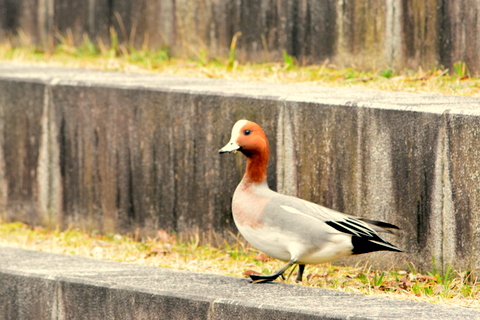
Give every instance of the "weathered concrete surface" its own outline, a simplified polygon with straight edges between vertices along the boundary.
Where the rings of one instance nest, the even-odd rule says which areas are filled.
[[[175,56],[212,57],[228,57],[234,35],[240,33],[235,50],[238,59],[252,61],[282,61],[282,50],[295,57],[298,61],[322,63],[327,60],[335,65],[379,69],[390,67],[403,68],[432,68],[444,66],[450,68],[458,61],[466,62],[472,72],[478,74],[480,70],[480,24],[479,20],[480,4],[478,0],[393,0],[387,1],[359,0],[355,1],[315,0],[259,0],[253,1],[219,0],[96,0],[82,1],[60,0],[0,0],[0,40],[12,34],[24,33],[33,43],[42,45],[46,50],[51,50],[58,32],[77,45],[82,44],[85,35],[108,46],[110,39],[110,28],[115,31],[121,42],[128,46],[156,48],[165,47]]]
[[[3,208],[8,207],[20,220],[29,221],[35,224],[43,222],[38,214],[37,202],[39,187],[36,180],[36,169],[38,165],[42,126],[41,120],[43,111],[45,85],[33,82],[25,82],[21,83],[3,83],[0,98],[1,112],[0,128],[2,132],[9,132],[1,137],[2,149],[0,153],[0,204]]]
[[[337,291],[277,283],[263,284],[251,284],[245,279],[129,264],[0,247],[0,319],[34,320],[39,319],[131,319],[338,319],[480,319],[480,310],[352,294]]]
[[[244,171],[242,155],[218,155],[217,151],[229,138],[232,125],[237,119],[246,118],[259,122],[267,133],[272,148],[269,172],[269,185],[283,193],[292,194],[347,213],[392,222],[402,229],[401,236],[388,238],[409,252],[404,254],[382,253],[360,256],[378,266],[402,266],[408,260],[420,268],[431,268],[433,257],[440,268],[452,264],[459,269],[480,271],[480,216],[479,161],[480,99],[450,96],[231,81],[34,67],[12,64],[0,64],[0,174],[2,216],[7,220],[20,220],[33,224],[75,226],[105,231],[132,232],[139,228],[141,235],[155,234],[155,230],[164,229],[184,233],[199,230],[209,240],[228,235],[228,230],[236,232],[230,213],[231,196]]]

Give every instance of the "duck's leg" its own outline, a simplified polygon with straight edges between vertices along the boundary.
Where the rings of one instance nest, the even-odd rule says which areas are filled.
[[[299,264],[299,268],[296,279],[297,282],[302,282],[303,274],[305,267],[305,265],[303,264]]]
[[[283,275],[283,273],[297,261],[297,259],[292,259],[286,264],[274,272],[273,274],[269,275],[261,275],[251,274],[250,277],[251,278],[253,283],[260,283],[272,281],[279,277]]]

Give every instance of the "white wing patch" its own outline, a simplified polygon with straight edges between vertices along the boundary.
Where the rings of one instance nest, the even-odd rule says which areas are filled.
[[[312,203],[307,201],[303,203],[310,209],[308,210],[310,210],[315,213],[322,217],[322,219],[327,220],[344,220],[345,216],[342,214],[333,210],[326,208],[325,209],[327,210],[322,210],[322,207],[314,203]]]
[[[298,214],[307,217],[317,220],[319,220],[310,215],[306,214],[295,208],[288,206],[284,205],[280,205],[281,208],[291,213]]]

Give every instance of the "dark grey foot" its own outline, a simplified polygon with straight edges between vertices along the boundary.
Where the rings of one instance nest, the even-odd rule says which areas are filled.
[[[298,282],[302,282],[303,275],[305,267],[305,265],[303,264],[299,264],[299,269],[296,280]]]
[[[276,274],[270,275],[265,275],[251,274],[250,277],[252,281],[252,283],[261,283],[270,282],[275,280],[281,275]]]
[[[279,269],[275,271],[276,272],[270,275],[265,275],[251,274],[250,277],[252,279],[252,283],[261,283],[273,281],[279,277],[280,275],[284,280],[283,273],[297,261],[297,259],[293,259]],[[303,272],[303,267],[301,270],[302,274]]]

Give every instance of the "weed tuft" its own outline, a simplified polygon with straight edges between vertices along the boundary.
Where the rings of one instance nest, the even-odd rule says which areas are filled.
[[[287,54],[286,50],[283,50],[282,53],[284,64],[283,70],[290,70],[294,67],[295,63],[295,61],[293,57],[288,54]]]
[[[459,61],[455,63],[454,63],[453,67],[455,71],[456,75],[462,79],[468,78],[470,75],[470,73],[467,64],[464,62]]]
[[[395,76],[395,74],[392,68],[389,68],[379,73],[381,77],[388,79],[389,79]]]

